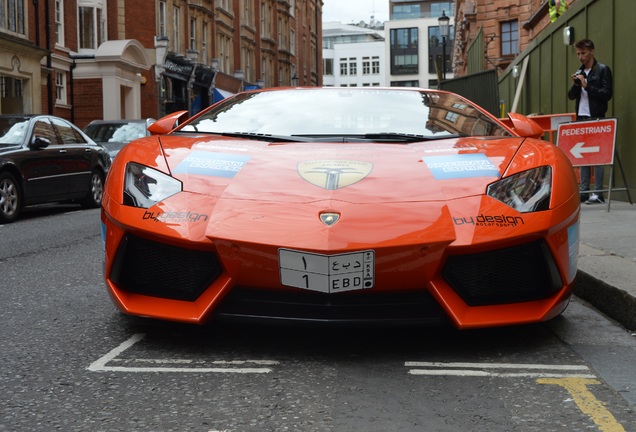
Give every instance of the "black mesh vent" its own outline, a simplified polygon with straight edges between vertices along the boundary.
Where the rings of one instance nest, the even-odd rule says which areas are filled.
[[[500,304],[538,300],[546,298],[562,288],[562,281],[552,255],[547,246],[542,240],[521,245],[482,253],[464,255],[450,256],[443,270],[443,276],[452,288],[471,306]]]
[[[214,253],[181,248],[151,241],[132,235],[126,235],[123,240],[116,255],[111,278],[122,289],[130,292],[157,297],[190,301],[196,300],[200,295],[221,273],[219,262]]]
[[[427,291],[403,293],[381,293],[370,291],[359,291],[347,293],[329,294],[301,290],[279,291],[250,289],[237,287],[232,290],[216,310],[216,317],[222,319],[230,319],[242,321],[259,320],[274,322],[294,321],[298,323],[326,325],[325,324],[349,325],[388,324],[398,325],[435,324],[448,321],[445,313]]]

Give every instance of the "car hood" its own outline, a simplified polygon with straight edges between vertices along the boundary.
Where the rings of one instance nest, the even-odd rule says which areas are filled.
[[[235,139],[217,139],[206,136],[188,137],[172,135],[161,137],[160,141],[171,175],[183,182],[185,191],[237,199],[259,200],[273,202],[304,202],[328,199],[356,203],[426,201],[440,201],[485,193],[486,186],[501,178],[524,139],[512,137],[494,139],[484,138],[460,138],[404,144],[388,143],[271,143],[259,141]]]

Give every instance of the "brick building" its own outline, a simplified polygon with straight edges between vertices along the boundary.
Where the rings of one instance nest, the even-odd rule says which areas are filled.
[[[0,4],[0,101],[0,113],[51,113],[68,119],[82,127],[93,119],[157,117],[176,110],[185,109],[195,113],[221,98],[246,88],[292,85],[322,85],[320,42],[321,38],[322,4],[320,0],[67,0],[6,0]]]
[[[550,23],[547,0],[530,0],[521,2],[517,0],[499,0],[495,2],[488,0],[455,0],[455,30],[453,60],[453,68],[457,77],[489,69],[495,69],[502,71],[513,61],[515,57],[527,47]],[[477,42],[483,54],[474,59],[469,58],[469,48]],[[567,4],[571,4],[575,0],[568,0]]]

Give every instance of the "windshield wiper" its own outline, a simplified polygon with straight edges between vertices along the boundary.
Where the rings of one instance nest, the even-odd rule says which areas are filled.
[[[272,142],[315,142],[315,139],[285,135],[277,135],[247,132],[223,132],[203,131],[182,129],[174,132],[177,133],[186,133],[198,134],[203,133],[231,137],[265,141]],[[186,127],[190,126],[194,128],[194,126],[186,125]]]
[[[260,140],[272,142],[315,142],[315,140],[310,138],[306,138],[297,136],[279,135],[265,134],[249,132],[212,132],[216,134],[223,136],[241,138],[256,140]]]
[[[413,134],[393,132],[381,132],[379,133],[369,133],[364,135],[364,138],[367,139],[385,142],[412,142],[436,140],[443,139],[456,138],[463,135],[457,134],[451,134],[442,136],[426,135]]]

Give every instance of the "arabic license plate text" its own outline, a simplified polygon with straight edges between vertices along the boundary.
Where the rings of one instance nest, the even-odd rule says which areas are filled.
[[[287,249],[279,249],[279,264],[281,281],[282,285],[328,293],[333,293],[372,288],[374,283],[374,251],[372,250],[332,255],[325,255]]]

